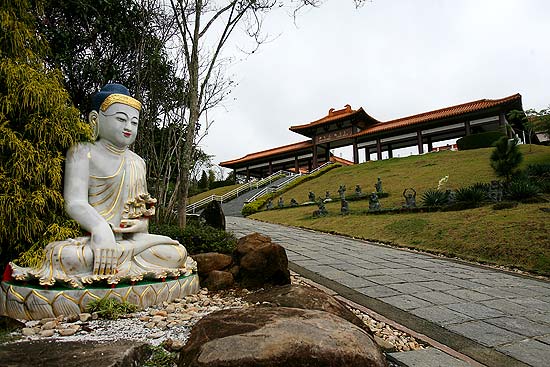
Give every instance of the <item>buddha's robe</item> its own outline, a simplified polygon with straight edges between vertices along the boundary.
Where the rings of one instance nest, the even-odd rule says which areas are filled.
[[[115,284],[123,280],[137,281],[145,278],[164,278],[168,276],[178,276],[196,271],[196,263],[188,256],[184,246],[166,236],[140,232],[136,233],[115,234],[116,242],[117,269],[115,274],[93,274],[93,254],[90,244],[90,236],[79,237],[50,243],[45,248],[46,257],[41,267],[37,269],[19,267],[11,263],[13,270],[12,276],[18,280],[27,280],[31,278],[38,278],[41,285],[52,285],[57,281],[67,283],[74,287],[82,287],[83,284],[105,279],[108,283]],[[147,193],[145,164],[142,158],[126,148],[118,167],[111,176],[89,176],[88,193],[88,202],[109,224],[113,228],[123,227],[128,220],[145,220],[154,214],[156,201]],[[93,160],[96,147],[88,143],[80,143],[69,151],[67,159],[86,159]]]

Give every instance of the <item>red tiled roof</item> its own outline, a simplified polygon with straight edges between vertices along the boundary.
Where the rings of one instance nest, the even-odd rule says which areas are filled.
[[[354,137],[361,136],[373,133],[417,124],[435,120],[447,118],[467,113],[474,112],[490,108],[507,104],[513,102],[521,102],[521,96],[520,93],[500,99],[484,99],[444,108],[415,115],[380,123],[370,127],[354,135]]]
[[[297,143],[287,145],[258,152],[252,153],[240,158],[233,160],[219,163],[223,166],[231,165],[244,162],[274,155],[289,152],[298,151],[304,149],[311,148],[313,145],[311,140],[308,140]]]
[[[352,109],[350,105],[346,104],[344,109],[336,110],[333,108],[329,109],[327,116],[315,121],[306,124],[300,125],[290,126],[289,130],[297,132],[297,131],[325,124],[325,123],[332,122],[340,120],[344,120],[356,115],[362,115],[378,123],[378,121],[369,116],[363,109],[362,107],[357,110]]]
[[[355,165],[354,164],[354,162],[350,161],[340,157],[337,157],[333,155],[330,156],[330,161],[332,162],[339,163],[345,166]]]

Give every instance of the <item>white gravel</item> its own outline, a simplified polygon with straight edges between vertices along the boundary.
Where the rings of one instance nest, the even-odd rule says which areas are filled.
[[[98,319],[97,315],[81,314],[77,321],[61,317],[36,321],[27,321],[24,329],[14,332],[14,336],[20,338],[16,341],[44,339],[62,341],[94,341],[107,342],[122,339],[130,340],[145,341],[153,345],[158,345],[166,341],[172,345],[172,350],[178,350],[185,344],[189,337],[191,329],[196,322],[209,313],[223,309],[249,307],[249,303],[245,302],[242,298],[251,292],[245,289],[235,289],[224,291],[212,292],[202,289],[199,294],[190,296],[134,313],[115,320]],[[384,348],[402,351],[421,349],[426,347],[411,336],[371,317],[359,310],[348,307],[373,331],[379,344]],[[292,283],[311,286],[308,282],[303,281],[297,274],[292,274]]]

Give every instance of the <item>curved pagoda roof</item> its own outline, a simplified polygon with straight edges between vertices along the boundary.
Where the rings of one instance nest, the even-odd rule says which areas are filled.
[[[384,131],[397,129],[438,120],[442,120],[465,115],[471,113],[477,113],[486,110],[505,107],[508,109],[522,109],[521,95],[519,93],[499,99],[482,99],[436,110],[396,119],[385,122],[379,122],[355,134],[354,137],[358,137]]]
[[[319,119],[306,124],[291,126],[288,130],[310,137],[314,136],[316,132],[319,128],[328,127],[329,125],[348,122],[359,127],[359,128],[364,129],[371,125],[381,123],[366,113],[362,107],[356,110],[352,109],[348,103],[344,109],[336,110],[333,107],[329,110],[327,115]]]

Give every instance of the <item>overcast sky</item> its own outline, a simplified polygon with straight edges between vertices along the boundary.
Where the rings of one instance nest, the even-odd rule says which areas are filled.
[[[207,137],[200,144],[208,154],[214,155],[213,163],[239,158],[246,154],[308,139],[288,130],[289,126],[307,123],[325,116],[330,108],[340,109],[349,103],[354,110],[362,107],[374,118],[385,121],[484,98],[493,99],[520,93],[523,98],[523,107],[539,109],[550,106],[550,1],[464,0],[375,0],[356,10],[351,0],[328,0],[322,7],[304,12],[295,21],[283,11],[272,13],[266,18],[265,29],[274,39],[250,56],[234,52],[236,60],[227,71],[238,84],[222,107],[210,112],[207,117],[214,122]],[[239,46],[244,47],[244,41],[239,41]]]

